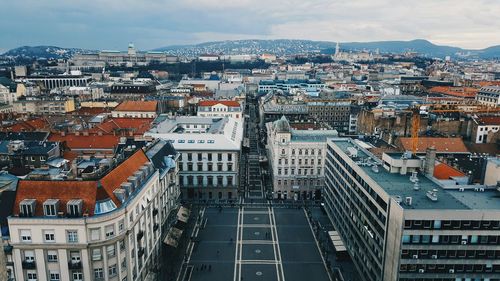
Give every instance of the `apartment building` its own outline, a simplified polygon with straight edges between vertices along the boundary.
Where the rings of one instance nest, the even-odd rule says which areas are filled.
[[[28,97],[19,97],[18,100],[13,102],[14,112],[22,114],[52,115],[61,114],[65,114],[76,110],[74,98],[70,97],[59,96],[51,97],[36,97],[30,96]]]
[[[225,118],[173,116],[161,115],[155,121],[152,129],[145,133],[145,137],[158,138],[170,142],[180,154],[178,163],[179,169],[179,182],[183,199],[213,200],[220,199],[231,199],[236,198],[239,184],[238,178],[239,164],[239,158],[241,151],[241,144],[243,136],[243,122],[236,119],[225,117]]]
[[[169,213],[175,206],[175,197],[178,193],[176,182],[175,152],[169,144],[157,142],[146,148],[146,153],[141,149],[137,150],[130,156],[117,164],[101,177],[89,180],[41,181],[21,180],[18,184],[13,214],[8,220],[9,226],[15,275],[17,280],[52,280],[90,281],[101,280],[145,280],[150,271],[158,267],[162,225]]]
[[[336,130],[304,130],[293,129],[284,115],[280,120],[266,124],[268,134],[267,139],[267,146],[269,161],[272,168],[273,182],[273,197],[277,199],[319,199],[324,185],[324,167],[326,152],[326,140],[330,137],[339,137]]]
[[[243,118],[243,109],[238,101],[220,100],[221,101],[213,100],[199,101],[197,112],[197,116],[202,117],[228,117],[237,119],[241,121]]]
[[[487,87],[482,87],[480,90],[477,94],[475,99],[480,103],[489,106],[495,107],[500,105],[500,86],[485,86]]]
[[[308,102],[307,105],[308,110],[308,114],[315,119],[320,122],[324,122],[328,124],[334,129],[340,133],[344,133],[355,132],[356,128],[357,114],[351,115],[351,101],[329,101],[327,102]]]
[[[441,280],[454,281],[477,280],[497,280],[500,276],[499,250],[500,208],[499,192],[495,187],[450,183],[448,180],[440,181],[432,177],[435,160],[435,150],[429,149],[424,161],[405,153],[385,153],[381,160],[350,139],[344,138],[328,139],[325,172],[326,179],[325,196],[325,209],[362,278],[366,281],[389,280]]]

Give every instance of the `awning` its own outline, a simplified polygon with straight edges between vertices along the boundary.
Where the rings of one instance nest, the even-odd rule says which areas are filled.
[[[332,241],[334,247],[336,252],[345,252],[346,250],[346,248],[340,236],[337,231],[329,231],[328,233],[331,241]]]
[[[165,239],[164,238],[164,243],[171,246],[176,247],[178,246],[179,240],[182,235],[183,231],[183,230],[173,227],[169,230],[169,231]]]
[[[190,210],[188,208],[184,207],[181,206],[177,214],[177,219],[182,222],[187,223],[190,214]]]

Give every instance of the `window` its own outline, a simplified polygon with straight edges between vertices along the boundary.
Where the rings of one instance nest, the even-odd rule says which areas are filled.
[[[50,281],[59,281],[60,279],[60,275],[58,271],[50,271],[49,276],[50,274]]]
[[[33,241],[31,239],[31,234],[30,230],[20,230],[21,243],[22,242],[29,242]]]
[[[93,229],[89,230],[91,231],[91,240],[96,241],[94,240],[99,240],[100,238],[100,229],[98,228]]]
[[[203,169],[203,164],[202,163],[198,163],[197,166],[197,171],[202,171]]]
[[[92,260],[94,261],[101,260],[102,256],[101,253],[101,249],[99,248],[95,248],[93,249],[92,250]]]
[[[119,223],[119,231],[120,233],[124,231],[124,220],[120,220]]]
[[[77,243],[78,241],[78,232],[75,230],[68,230],[67,233],[67,241],[70,243]]]
[[[208,153],[207,155],[208,161],[212,161],[212,153]]]
[[[233,165],[230,163],[228,163],[227,166],[228,171],[233,171]]]
[[[53,250],[49,250],[47,253],[47,261],[50,262],[57,262],[58,260],[58,258],[57,251]]]
[[[207,170],[209,171],[213,171],[213,164],[212,163],[208,163],[207,166]]]
[[[45,230],[44,233],[44,241],[47,242],[55,242],[55,234],[53,230]]]
[[[110,238],[114,236],[114,225],[109,225],[105,227],[105,232],[106,238]]]
[[[187,153],[187,159],[188,161],[192,161],[192,153]]]
[[[36,281],[37,279],[37,275],[36,271],[28,271],[27,274],[27,280],[30,281]]]
[[[27,217],[32,217],[34,213],[35,206],[36,200],[32,199],[24,199],[20,204],[20,216]]]
[[[198,161],[202,161],[202,157],[203,159],[202,154],[203,153],[198,153],[197,155]]]
[[[217,166],[217,170],[219,171],[223,171],[223,167],[222,163],[218,163]]]
[[[56,216],[57,214],[58,200],[52,199],[48,199],[43,203],[44,215],[47,216]]]
[[[217,161],[222,161],[222,153],[218,153],[217,156]]]
[[[116,254],[115,247],[114,245],[111,245],[107,246],[107,253],[108,257],[114,257]]]
[[[121,251],[125,250],[125,244],[124,240],[120,240],[119,242],[119,246],[120,250]]]
[[[103,269],[101,268],[95,268],[94,271],[94,278],[97,279],[102,279],[104,278]]]
[[[83,279],[83,273],[80,271],[73,271],[72,275],[73,281],[82,281]]]
[[[115,264],[113,265],[112,265],[108,267],[108,271],[109,277],[112,277],[117,275],[116,266],[116,264]]]
[[[231,161],[232,161],[232,154],[230,153],[228,154],[227,155],[227,156],[228,159],[226,160]]]
[[[80,216],[82,208],[83,200],[79,199],[74,199],[67,202],[67,214],[72,217]]]

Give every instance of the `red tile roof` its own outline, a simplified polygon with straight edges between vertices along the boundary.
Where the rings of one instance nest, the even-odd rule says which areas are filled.
[[[108,112],[112,111],[111,110],[110,108],[94,107],[81,107],[81,108],[73,112],[74,114],[78,115],[91,116],[100,114]]]
[[[441,86],[432,87],[432,88],[428,90],[432,93],[437,93],[451,96],[467,98],[474,98],[478,92],[478,89],[474,88],[466,87],[453,87]]]
[[[43,203],[49,199],[59,199],[59,211],[66,213],[66,203],[73,199],[83,199],[83,212],[93,216],[96,201],[111,198],[117,207],[121,206],[120,202],[115,196],[113,192],[116,189],[144,164],[149,161],[143,150],[140,149],[131,156],[99,180],[85,181],[50,181],[20,180],[18,183],[15,204],[13,210],[13,215],[19,215],[19,205],[22,200],[27,199],[36,199],[35,216],[43,216]]]
[[[444,163],[439,163],[434,167],[434,171],[433,176],[437,179],[443,180],[447,180],[451,178],[452,177],[463,177],[466,175],[465,174],[458,170]]]
[[[16,198],[13,211],[13,215],[18,215],[20,211],[19,206],[20,202],[25,199],[36,199],[35,216],[43,216],[43,203],[49,199],[60,199],[58,211],[66,213],[66,203],[73,199],[83,199],[83,213],[88,212],[89,214],[93,214],[95,205],[97,187],[97,183],[94,181],[40,181],[20,180],[17,187]]]
[[[477,119],[481,125],[500,125],[500,116],[482,116],[484,117],[480,117]]]
[[[461,138],[455,138],[433,137],[419,137],[418,140],[417,152],[425,153],[425,152],[428,147],[435,146],[437,153],[467,153],[469,152]],[[402,147],[404,150],[411,151],[412,149],[412,139],[403,137],[398,139],[401,141]]]
[[[240,105],[238,101],[224,100],[219,101],[217,100],[205,100],[199,102],[199,106],[213,106],[218,104],[222,104],[228,107],[240,107]]]
[[[139,150],[131,156],[121,164],[101,179],[100,182],[102,186],[108,195],[108,198],[111,198],[115,203],[119,207],[120,203],[113,193],[114,190],[120,187],[123,182],[126,182],[128,177],[133,175],[141,166],[148,162],[148,158],[142,150]]]
[[[37,118],[25,121],[22,120],[14,124],[6,127],[3,129],[9,131],[14,132],[21,132],[42,131],[49,131],[50,127],[48,121],[43,118]]]
[[[100,135],[94,134],[90,134],[87,136],[81,135],[83,134],[77,135],[73,133],[63,136],[60,134],[54,133],[49,136],[49,141],[54,141],[65,142],[66,147],[70,148],[72,150],[84,149],[93,150],[113,149],[119,142],[120,136],[116,136],[111,134],[106,134]]]
[[[129,132],[133,132],[134,135],[142,135],[151,128],[151,124],[154,119],[142,118],[110,118],[103,123],[98,125],[88,131],[91,133],[95,133],[100,132],[107,134],[119,133],[121,132],[126,133],[124,135]]]
[[[156,112],[157,106],[157,101],[125,101],[121,103],[113,110],[116,111],[124,111],[143,112]]]

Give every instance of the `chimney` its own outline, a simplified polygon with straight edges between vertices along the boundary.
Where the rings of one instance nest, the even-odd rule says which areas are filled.
[[[83,136],[89,136],[89,135],[88,131],[84,131],[83,134]]]
[[[434,168],[436,159],[436,150],[434,146],[430,146],[432,147],[428,147],[426,151],[425,164],[424,170],[425,174],[432,177],[434,172]]]

